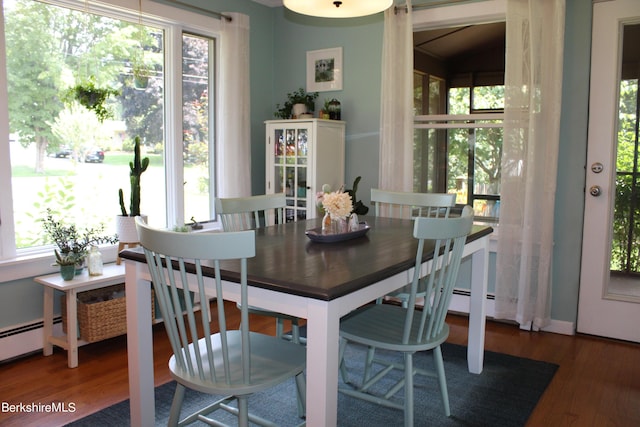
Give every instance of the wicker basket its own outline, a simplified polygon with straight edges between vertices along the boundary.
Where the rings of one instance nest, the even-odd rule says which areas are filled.
[[[126,334],[126,298],[124,294],[124,283],[103,288],[78,293],[77,300],[77,313],[80,338],[87,342],[94,342]],[[66,298],[62,295],[61,300],[62,326],[65,334],[67,330],[66,311]],[[155,307],[153,289],[151,289],[151,296],[152,318],[155,318]]]

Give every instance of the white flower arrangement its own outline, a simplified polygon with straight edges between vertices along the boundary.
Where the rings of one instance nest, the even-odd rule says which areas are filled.
[[[333,220],[347,217],[351,214],[353,207],[350,195],[341,191],[335,191],[337,192],[325,193],[322,197],[322,205],[326,212],[328,212]]]

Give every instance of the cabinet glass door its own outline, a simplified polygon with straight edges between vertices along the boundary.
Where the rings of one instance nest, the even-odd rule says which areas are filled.
[[[274,193],[284,192],[287,200],[286,221],[303,220],[307,218],[307,188],[308,146],[309,128],[292,128],[288,129],[280,128],[274,130]]]

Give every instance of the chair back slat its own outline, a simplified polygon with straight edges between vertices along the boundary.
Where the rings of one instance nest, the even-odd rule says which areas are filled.
[[[278,193],[239,198],[217,198],[215,202],[216,206],[216,211],[220,216],[224,231],[237,231],[255,229],[284,222],[284,212],[286,205],[286,199],[284,193]]]
[[[413,277],[403,332],[403,343],[407,344],[411,341],[423,342],[437,337],[442,331],[456,281],[467,235],[471,232],[473,221],[473,209],[469,206],[465,206],[460,217],[439,218],[425,217],[417,217],[415,221],[413,235],[418,240]],[[424,307],[421,313],[416,314],[416,294],[419,288],[420,281],[426,281],[426,295],[424,299]],[[433,259],[427,265],[426,270],[421,267],[427,240],[434,242],[434,252]]]
[[[371,189],[371,201],[374,205],[375,209],[375,215],[387,217],[408,219],[418,217],[448,217],[450,213],[451,208],[455,206],[456,194],[438,193],[420,193],[391,191],[378,189]]]
[[[220,262],[224,260],[240,260],[241,316],[240,332],[242,344],[242,355],[249,355],[249,316],[246,308],[248,299],[247,284],[247,258],[255,257],[255,234],[254,230],[225,233],[184,233],[153,229],[137,219],[136,224],[141,245],[143,247],[161,314],[170,341],[177,366],[192,377],[204,382],[218,382],[251,384],[250,357],[244,356],[242,361],[243,371],[240,376],[230,368],[229,335],[232,331],[227,328]],[[209,320],[212,314],[208,304],[193,304],[197,297],[201,302],[209,300],[203,270],[205,266],[214,269],[214,286],[217,299],[217,321],[220,333],[212,335]],[[193,265],[188,271],[187,264]]]

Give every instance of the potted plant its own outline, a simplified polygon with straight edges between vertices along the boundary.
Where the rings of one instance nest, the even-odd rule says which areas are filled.
[[[104,88],[98,87],[94,76],[91,76],[87,81],[78,84],[70,88],[66,93],[66,101],[75,100],[89,110],[94,112],[100,122],[112,117],[113,113],[109,110],[105,104],[109,97],[119,95],[120,91],[110,88]]]
[[[142,64],[135,64],[133,68],[133,78],[134,88],[138,90],[143,90],[147,88],[149,83],[149,79],[151,75],[149,68]]]
[[[287,94],[287,100],[281,108],[279,103],[276,106],[277,110],[274,114],[276,118],[284,119],[299,118],[300,114],[303,114],[307,112],[313,112],[315,109],[315,101],[318,96],[318,92],[308,93],[302,87],[297,90]]]
[[[54,251],[56,259],[56,264],[60,266],[60,273],[63,280],[71,280],[74,278],[76,271],[76,259],[71,256],[65,256],[60,253],[56,248]]]
[[[116,229],[120,243],[134,243],[138,242],[137,232],[135,226],[135,216],[142,216],[146,221],[146,216],[140,214],[140,179],[143,172],[145,172],[149,164],[149,157],[141,158],[140,138],[136,136],[134,142],[134,157],[133,161],[129,163],[130,169],[129,173],[131,190],[129,209],[128,213],[125,206],[123,189],[119,189],[119,202],[121,214],[116,217]]]
[[[153,72],[153,66],[145,54],[142,41],[141,39],[139,46],[134,47],[134,49],[131,61],[131,68],[133,77],[134,89],[143,90],[148,87],[149,80]]]
[[[323,106],[324,107],[320,110],[319,115],[318,117],[322,119],[328,119],[330,118],[329,111],[330,100],[329,99],[325,99]]]
[[[96,245],[106,243],[113,244],[117,242],[117,236],[113,236],[103,235],[104,225],[94,228],[82,230],[78,230],[75,224],[66,225],[61,221],[54,218],[51,209],[47,209],[47,214],[43,221],[43,227],[45,232],[49,238],[56,246],[54,250],[57,265],[61,266],[61,273],[69,273],[65,270],[70,270],[69,266],[73,266],[73,270],[80,272],[89,249],[92,245]]]

